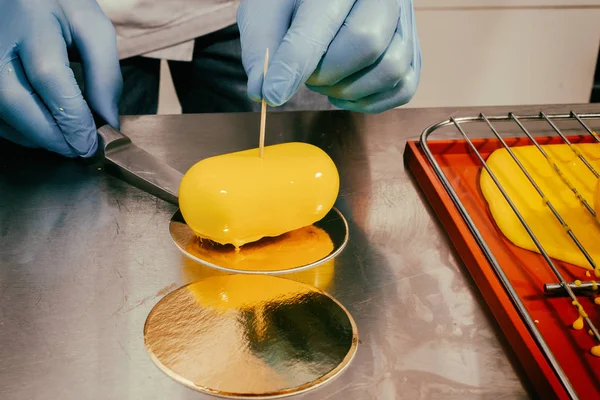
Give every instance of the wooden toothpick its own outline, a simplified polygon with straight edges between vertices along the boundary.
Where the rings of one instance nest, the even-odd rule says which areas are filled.
[[[263,158],[264,154],[265,131],[266,119],[266,103],[263,95],[262,104],[261,114],[260,131],[260,142],[259,140],[260,157]],[[267,47],[266,51],[264,67],[264,78],[266,78],[267,71],[268,67],[269,51]],[[263,82],[264,84],[264,79]]]

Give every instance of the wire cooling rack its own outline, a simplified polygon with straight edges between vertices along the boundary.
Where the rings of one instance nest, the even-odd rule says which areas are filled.
[[[449,166],[444,164],[440,154],[458,143],[480,170],[487,173],[536,247],[545,266],[558,281],[545,283],[541,292],[547,294],[563,293],[568,299],[560,298],[574,308],[587,327],[588,334],[595,340],[594,350],[600,350],[600,333],[589,312],[581,303],[580,298],[584,289],[597,291],[596,282],[570,282],[565,276],[565,264],[553,259],[509,194],[486,160],[490,152],[489,144],[476,137],[482,130],[472,130],[475,125],[483,126],[483,131],[494,143],[494,149],[505,149],[511,159],[524,175],[539,197],[540,201],[550,210],[552,215],[561,225],[568,240],[572,241],[588,263],[593,275],[600,279],[600,260],[594,260],[578,236],[567,223],[560,211],[546,195],[532,173],[514,151],[515,146],[534,146],[549,164],[557,179],[577,198],[579,203],[593,219],[597,217],[594,207],[582,194],[576,183],[570,181],[560,166],[544,148],[544,144],[562,144],[568,146],[574,158],[578,159],[596,179],[600,179],[600,173],[593,164],[577,146],[582,143],[597,143],[600,147],[600,138],[591,127],[591,121],[600,120],[600,114],[570,112],[563,114],[547,114],[543,112],[527,115],[514,114],[488,116],[482,113],[477,116],[451,118],[428,127],[422,134],[417,145],[408,143],[412,151],[421,153],[426,160],[484,255],[521,318],[529,333],[543,354],[548,364],[560,382],[568,398],[587,397],[587,389],[574,389],[571,364],[557,361],[556,349],[548,345],[549,335],[541,332],[531,310],[515,288],[513,279],[505,272],[514,270],[512,263],[505,257],[498,257],[492,249],[481,230],[481,224],[476,222],[472,211],[464,203],[465,197],[457,192],[457,187],[465,184],[456,176],[448,177]],[[435,146],[441,142],[431,138],[443,128],[451,128],[460,135],[458,140],[446,141],[445,147]],[[558,127],[565,123],[573,125],[568,130]],[[589,369],[589,361],[584,361],[584,370]],[[600,390],[596,385],[590,393]],[[591,382],[598,378],[591,374]],[[570,134],[575,130],[579,131],[577,135]],[[535,130],[530,127],[536,123]]]

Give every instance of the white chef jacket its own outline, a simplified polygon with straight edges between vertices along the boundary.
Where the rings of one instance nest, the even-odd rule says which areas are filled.
[[[194,39],[218,30],[235,23],[239,0],[98,0],[99,5],[112,21],[117,33],[119,55],[120,59],[141,55],[148,57],[187,61],[192,59]]]

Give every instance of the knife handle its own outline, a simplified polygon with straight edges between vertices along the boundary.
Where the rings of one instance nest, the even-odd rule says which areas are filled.
[[[98,135],[98,148],[96,152],[92,157],[86,158],[80,158],[79,160],[82,164],[94,167],[95,168],[102,168],[106,164],[105,153],[108,147],[116,145],[118,143],[131,143],[131,140],[125,135],[108,125],[102,117],[92,110],[92,114]]]
[[[131,143],[131,139],[119,131],[115,129],[106,123],[104,119],[99,115],[96,112],[92,111],[92,115],[95,123],[100,140],[99,143],[99,150],[105,152],[116,145],[119,145],[127,143]]]

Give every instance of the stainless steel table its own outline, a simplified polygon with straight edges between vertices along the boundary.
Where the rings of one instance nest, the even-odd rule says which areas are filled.
[[[209,398],[175,383],[156,368],[144,349],[142,330],[146,315],[163,295],[193,279],[196,266],[184,258],[172,243],[168,231],[169,219],[175,208],[89,165],[0,143],[0,399],[205,399]],[[406,140],[416,138],[427,125],[454,115],[507,113],[507,108],[476,109],[402,109],[375,116],[338,112],[271,113],[268,119],[268,143],[302,139],[323,146],[337,163],[342,178],[338,206],[350,222],[350,242],[337,261],[332,294],[348,307],[357,322],[362,343],[350,369],[327,386],[301,397],[313,399],[489,399],[529,397],[500,333],[437,221],[404,168],[403,153]],[[122,130],[140,146],[181,171],[207,156],[256,146],[259,115],[252,114],[123,117]],[[546,111],[599,111],[592,105],[542,107]],[[541,107],[511,108],[520,112],[537,112]]]

